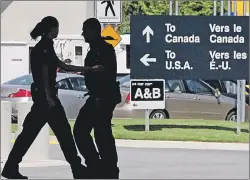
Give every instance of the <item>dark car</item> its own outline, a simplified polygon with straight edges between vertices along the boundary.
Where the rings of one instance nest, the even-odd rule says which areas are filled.
[[[237,99],[237,95],[236,93],[228,92],[228,91],[225,84],[226,82],[227,81],[215,80],[203,80],[215,89],[218,89],[221,93],[222,94],[224,95],[232,98]],[[247,93],[246,96],[246,102],[249,106],[249,94]],[[237,84],[237,82],[232,80],[229,81],[229,82],[234,85],[236,86]],[[249,90],[246,85],[246,92],[248,92],[249,92]]]

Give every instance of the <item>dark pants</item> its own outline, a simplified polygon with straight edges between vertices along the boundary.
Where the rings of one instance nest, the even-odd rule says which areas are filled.
[[[44,99],[35,101],[30,111],[27,115],[24,121],[23,126],[23,130],[17,138],[6,163],[6,168],[8,167],[14,171],[18,169],[18,165],[22,160],[23,157],[26,153],[44,125],[48,123],[56,136],[60,144],[62,150],[67,161],[71,166],[73,171],[74,167],[78,168],[81,164],[81,158],[77,155],[77,151],[71,130],[71,128],[66,116],[63,106],[61,104],[59,99],[56,97],[54,97],[56,105],[52,108],[48,108],[48,107]]]
[[[116,149],[115,140],[112,133],[112,128],[111,123],[114,107],[115,109],[116,104],[109,101],[99,100],[98,102],[95,98],[89,97],[85,104],[81,109],[75,123],[73,132],[78,149],[85,159],[86,166],[95,166],[99,161],[99,157],[101,157],[101,160],[105,167],[102,167],[108,171],[116,171],[117,167],[118,158]],[[90,133],[94,129],[95,142],[99,151],[97,151]]]

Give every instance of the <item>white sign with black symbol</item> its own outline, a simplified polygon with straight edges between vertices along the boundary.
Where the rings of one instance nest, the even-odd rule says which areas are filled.
[[[130,87],[131,102],[132,108],[137,109],[165,109],[165,80],[157,79],[145,79],[147,80],[142,79],[138,80],[133,79],[130,83],[131,83]]]
[[[122,13],[121,8],[122,10],[122,5],[121,1],[117,1],[118,0],[114,1],[95,1],[95,17],[102,23],[113,23],[120,24],[121,22],[122,17]]]

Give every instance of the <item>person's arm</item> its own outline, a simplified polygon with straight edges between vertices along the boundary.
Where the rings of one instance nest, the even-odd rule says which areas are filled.
[[[38,56],[42,59],[39,60],[42,62],[42,81],[44,82],[42,82],[44,89],[45,87],[45,92],[47,97],[52,95],[51,91],[49,84],[49,74],[48,69],[50,68],[48,68],[50,64],[53,59],[51,57],[51,49],[50,47],[46,47],[44,46],[42,51],[44,52]]]
[[[50,108],[55,106],[55,102],[53,98],[52,97],[51,89],[49,87],[49,79],[48,70],[48,66],[44,65],[41,66],[43,66],[42,69],[42,77],[45,90],[46,99],[49,107],[50,107]]]
[[[92,69],[91,67],[85,66],[80,66],[68,65],[63,62],[62,61],[58,59],[58,67],[65,71],[77,72],[81,72],[85,73],[91,71]]]
[[[48,68],[51,61],[52,61],[50,48],[45,48],[42,55],[40,56],[44,59],[41,59],[42,63],[42,74],[41,74],[45,93],[46,97],[49,107],[51,107],[55,106],[55,102],[52,97],[52,94],[49,83],[49,72]]]
[[[83,74],[87,72],[98,72],[103,70],[103,66],[99,65],[93,67],[85,66],[80,66],[68,65],[63,62],[59,60],[58,61],[58,67],[64,70],[65,71],[78,72],[82,72]]]
[[[49,81],[48,70],[48,66],[44,64],[43,63],[42,70],[42,77],[45,90],[46,95],[47,97],[51,97],[51,91],[49,87]]]

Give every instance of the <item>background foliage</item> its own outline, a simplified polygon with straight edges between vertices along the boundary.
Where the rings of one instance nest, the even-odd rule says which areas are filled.
[[[156,0],[152,1],[124,1],[126,0],[122,1],[123,11],[123,21],[121,25],[119,26],[118,30],[120,34],[130,33],[130,16],[133,15],[139,15],[137,14],[146,15],[169,15],[169,1],[164,0],[160,1]],[[209,16],[213,15],[214,3],[214,1],[202,0],[179,0],[178,3],[179,9],[178,14],[181,15],[186,15],[205,16]],[[216,11],[217,9],[217,15],[220,15],[220,1],[217,1],[217,5]],[[224,13],[226,14],[227,12],[228,2],[224,0]],[[173,14],[175,14],[175,1],[173,1]]]

